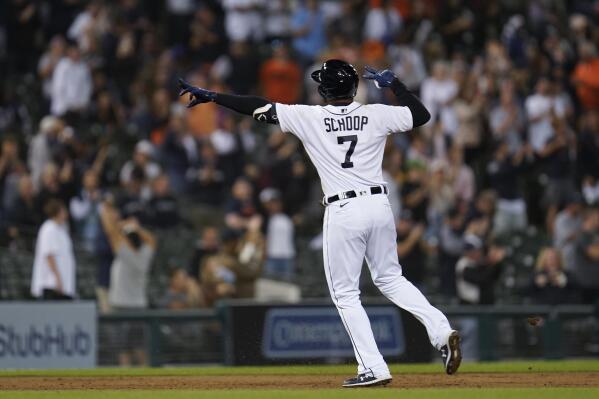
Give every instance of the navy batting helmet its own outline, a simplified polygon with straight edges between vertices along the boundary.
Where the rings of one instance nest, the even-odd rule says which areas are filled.
[[[322,97],[327,100],[347,98],[352,98],[356,95],[359,79],[356,69],[350,64],[341,60],[333,59],[325,61],[322,65],[321,69],[314,71],[311,75],[312,79],[319,83],[318,90]]]

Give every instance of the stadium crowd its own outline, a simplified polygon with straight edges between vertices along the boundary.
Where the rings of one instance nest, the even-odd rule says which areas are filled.
[[[168,231],[190,223],[182,214],[182,203],[224,212],[221,223],[194,223],[200,238],[188,265],[172,267],[167,293],[155,305],[173,309],[211,305],[221,297],[253,297],[255,280],[263,275],[294,282],[297,254],[295,243],[298,235],[318,236],[320,215],[318,178],[294,136],[207,104],[188,110],[176,90],[179,76],[198,86],[241,94],[257,93],[277,102],[317,104],[321,100],[309,75],[324,59],[339,58],[349,61],[361,72],[364,65],[392,69],[431,111],[431,122],[413,132],[389,137],[383,168],[397,221],[398,251],[405,275],[419,286],[435,277],[440,293],[461,303],[488,304],[496,302],[494,294],[508,250],[498,239],[536,227],[546,237],[522,294],[540,303],[591,302],[599,298],[599,43],[599,4],[590,0],[469,1],[461,0],[326,0],[151,0],[6,0],[0,7],[0,122],[0,243],[6,250],[38,250],[34,267],[47,269],[46,281],[32,284],[32,295],[53,298],[77,295],[59,282],[63,258],[48,262],[48,256],[77,248],[94,255],[98,269],[97,294],[104,308],[126,309],[149,306],[145,288],[158,241],[170,239]],[[44,220],[57,230],[71,232],[62,249],[33,243]],[[356,101],[394,103],[392,94],[361,81]]]

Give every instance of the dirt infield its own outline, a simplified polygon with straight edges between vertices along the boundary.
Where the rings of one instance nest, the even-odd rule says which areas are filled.
[[[338,388],[344,376],[328,375],[261,375],[253,376],[243,375],[241,376],[169,376],[75,377],[0,377],[0,390],[91,390],[180,389],[194,390],[209,389],[233,390],[238,389],[299,389]],[[398,374],[388,388],[441,388],[445,387],[476,388],[525,387],[599,387],[599,372],[569,372],[563,373],[553,372],[547,373],[532,372],[528,373],[464,373],[452,376],[440,374]]]

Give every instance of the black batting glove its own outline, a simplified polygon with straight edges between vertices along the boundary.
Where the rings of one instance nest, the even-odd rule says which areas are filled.
[[[190,95],[190,101],[186,108],[191,108],[198,104],[209,102],[214,102],[216,99],[216,93],[205,89],[196,87],[191,85],[184,80],[180,78],[178,81],[180,89],[179,96],[189,93]]]

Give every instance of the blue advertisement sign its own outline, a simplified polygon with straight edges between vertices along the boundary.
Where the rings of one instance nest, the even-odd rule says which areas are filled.
[[[327,307],[285,307],[268,310],[265,316],[262,350],[264,357],[272,359],[346,357],[350,357],[354,354],[351,342],[338,313],[335,308]],[[400,313],[397,308],[389,306],[367,307],[367,311],[378,347],[382,354],[386,356],[399,356],[405,351],[405,343]]]
[[[87,301],[79,302],[10,302],[0,303],[0,369],[34,369],[63,368],[91,368],[96,366],[97,339],[96,324],[97,315],[95,302]]]

